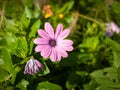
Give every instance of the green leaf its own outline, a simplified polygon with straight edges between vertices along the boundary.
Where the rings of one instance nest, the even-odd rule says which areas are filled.
[[[9,32],[15,33],[19,31],[16,24],[14,20],[10,19],[6,19],[5,22],[6,26],[6,30]]]
[[[101,70],[93,71],[95,72],[91,73],[91,77],[95,79],[96,82],[102,86],[105,86],[109,88],[119,88],[120,90],[120,84],[117,77],[117,68],[113,67],[108,67],[110,68],[106,68]]]
[[[14,72],[13,71],[13,63],[12,62],[10,53],[6,47],[5,47],[3,49],[2,47],[1,53],[1,58],[2,56],[1,60],[2,58],[4,63],[3,65],[3,68],[10,73]]]
[[[26,28],[28,28],[28,27],[30,23],[30,19],[28,18],[27,18],[26,14],[23,14],[22,19],[23,26]]]
[[[44,67],[44,70],[41,70],[38,74],[38,76],[43,76],[49,73],[50,73],[50,71],[46,63],[42,61],[41,61]]]
[[[0,68],[0,82],[1,82],[7,79],[9,76],[8,72],[6,71],[2,68]]]
[[[120,67],[120,45],[116,42],[108,38],[106,40],[108,45],[112,48],[113,52],[114,57],[113,55],[114,62],[114,64],[116,67]]]
[[[45,82],[39,83],[37,87],[37,90],[62,90],[62,86],[61,88],[59,85],[51,83],[47,81]]]
[[[116,67],[120,67],[120,52],[117,52],[113,51],[113,56],[114,54],[113,58],[114,60],[114,64]]]
[[[22,79],[20,83],[17,83],[19,84],[15,87],[17,87],[21,90],[27,90],[27,85],[29,85],[29,82],[23,79]]]
[[[111,39],[107,38],[106,41],[108,45],[112,48],[112,50],[116,52],[120,52],[120,45],[116,42]]]
[[[61,8],[60,12],[63,13],[68,13],[70,10],[70,8],[71,10],[74,4],[74,1],[70,1],[68,2]]]
[[[29,38],[35,37],[35,35],[40,26],[41,23],[39,19],[32,25],[31,30],[29,34]]]
[[[34,39],[33,38],[30,42],[29,47],[29,54],[30,56],[33,50],[34,43],[33,42]]]
[[[99,39],[98,36],[95,36],[85,39],[83,43],[78,46],[84,48],[89,48],[91,50],[96,50],[97,47],[99,43]]]
[[[27,54],[28,50],[28,47],[27,42],[25,37],[20,37],[19,39],[18,37],[17,45],[18,43],[16,51],[16,55],[18,55],[20,57],[25,58]]]
[[[32,12],[26,5],[25,10],[26,17],[28,17],[30,19],[33,17]]]
[[[117,76],[120,83],[120,67],[118,67],[117,72]]]
[[[97,90],[118,90],[120,89],[114,88],[109,88],[105,86],[100,86],[95,89]]]

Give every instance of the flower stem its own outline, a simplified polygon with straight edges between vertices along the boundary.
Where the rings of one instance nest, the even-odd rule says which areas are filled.
[[[98,21],[94,19],[84,15],[79,13],[79,17],[81,17],[88,20],[93,22],[96,23],[101,26],[103,24]]]

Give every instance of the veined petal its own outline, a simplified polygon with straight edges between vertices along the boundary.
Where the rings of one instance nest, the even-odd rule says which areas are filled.
[[[57,53],[55,49],[56,48],[52,48],[52,51],[50,57],[51,61],[53,62],[57,61]]]
[[[67,37],[70,33],[70,30],[69,29],[65,29],[62,33],[61,35],[60,33],[59,39],[63,39]]]
[[[72,51],[73,50],[73,46],[62,46],[60,47],[66,51]]]
[[[49,37],[48,33],[43,30],[39,29],[41,30],[38,30],[39,37],[40,36],[43,38],[47,39],[47,40],[51,38]]]
[[[58,51],[57,53],[57,61],[61,61],[61,53],[60,55]]]
[[[37,44],[48,44],[49,42],[50,41],[43,38],[36,38],[35,40],[34,38],[34,43]]]
[[[60,35],[61,35],[63,29],[63,25],[62,24],[58,24],[56,29],[55,38],[56,40],[59,36]]]
[[[60,46],[62,45],[66,46],[69,46],[73,44],[73,41],[71,40],[60,40],[56,43]]]
[[[67,57],[68,55],[66,51],[62,48],[58,46],[56,46],[56,50],[58,53],[59,54],[63,57]]]
[[[45,47],[43,50],[42,48],[41,55],[42,57],[47,58],[50,56],[51,52],[51,48],[52,47],[49,46]]]
[[[54,38],[54,30],[50,23],[46,22],[45,25],[45,30],[49,35],[53,40]]]
[[[40,52],[44,50],[45,47],[49,47],[49,45],[37,45],[35,48],[35,49],[36,52]]]

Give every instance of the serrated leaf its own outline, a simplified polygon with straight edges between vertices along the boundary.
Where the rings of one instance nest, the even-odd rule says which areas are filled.
[[[18,39],[17,44],[16,55],[20,57],[25,58],[27,54],[28,50],[28,47],[27,42],[25,37],[21,37],[19,38]]]
[[[25,13],[22,17],[22,22],[24,27],[27,28],[28,28],[28,27],[30,23],[30,19],[28,18],[27,17]]]
[[[37,89],[38,90],[62,90],[62,86],[61,88],[59,85],[51,83],[47,81],[46,82],[42,82],[38,84]]]
[[[40,26],[41,23],[39,19],[32,25],[31,30],[29,34],[29,38],[35,37],[35,35]]]

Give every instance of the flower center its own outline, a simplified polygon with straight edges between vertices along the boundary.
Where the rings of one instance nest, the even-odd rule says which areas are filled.
[[[56,45],[56,41],[54,40],[50,40],[49,44],[53,47]]]

